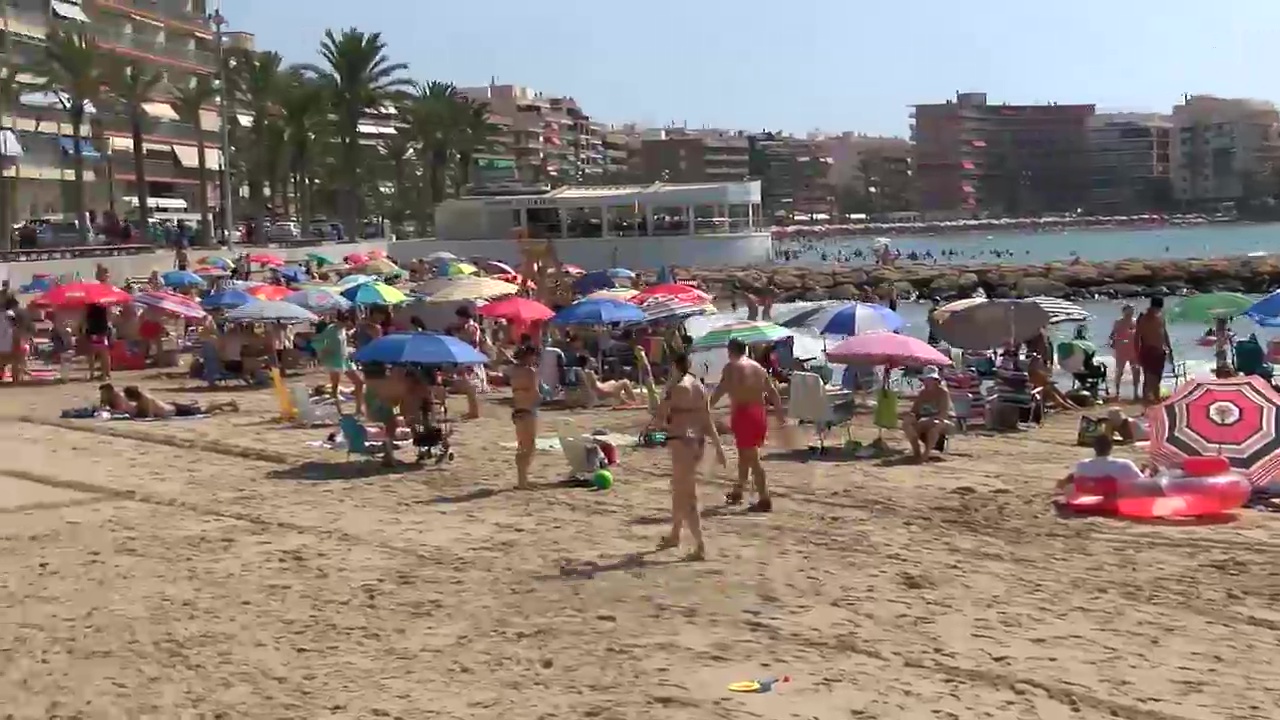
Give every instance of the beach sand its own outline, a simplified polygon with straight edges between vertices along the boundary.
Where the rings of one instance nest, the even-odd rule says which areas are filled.
[[[958,435],[944,461],[922,467],[875,460],[797,462],[778,450],[767,464],[777,499],[772,515],[749,516],[722,508],[723,470],[702,485],[710,558],[687,564],[674,552],[646,555],[666,529],[668,502],[666,450],[626,449],[610,492],[560,488],[514,493],[508,412],[497,393],[480,420],[459,425],[455,463],[382,471],[375,462],[307,446],[328,430],[281,427],[270,391],[188,391],[192,383],[143,373],[117,379],[144,384],[165,398],[238,399],[244,412],[197,421],[149,423],[55,420],[59,409],[89,402],[92,384],[0,389],[0,715],[7,718],[666,718],[1117,718],[1150,720],[1280,717],[1280,671],[1269,663],[1280,640],[1280,581],[1266,559],[1280,544],[1272,517],[1247,510],[1229,525],[1185,526],[1058,518],[1049,510],[1050,488],[1085,451],[1074,446],[1075,417],[1056,416],[1043,428],[1010,436]],[[639,431],[642,411],[547,411],[543,415],[544,436],[558,429]],[[784,675],[793,679],[768,694],[734,695],[730,682]],[[534,480],[550,484],[568,471],[560,452],[540,452]],[[876,434],[862,418],[852,432],[866,442]]]

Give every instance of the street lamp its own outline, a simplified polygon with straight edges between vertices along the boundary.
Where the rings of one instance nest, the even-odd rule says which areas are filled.
[[[218,62],[220,125],[220,140],[222,156],[221,178],[224,244],[228,249],[232,248],[233,213],[232,202],[233,194],[230,170],[230,160],[231,150],[229,138],[229,125],[225,47],[223,28],[227,21],[221,13],[219,4],[210,20],[215,26],[215,41],[217,45]]]

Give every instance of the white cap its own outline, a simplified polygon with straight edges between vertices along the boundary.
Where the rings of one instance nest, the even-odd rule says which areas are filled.
[[[921,375],[921,379],[940,379],[940,373],[938,368],[934,366],[926,366]]]

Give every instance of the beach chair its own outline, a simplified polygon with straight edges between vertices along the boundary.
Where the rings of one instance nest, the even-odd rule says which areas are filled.
[[[1248,338],[1234,343],[1234,350],[1236,371],[1244,375],[1261,377],[1267,380],[1271,380],[1274,374],[1273,366],[1266,360],[1266,352],[1254,334]]]
[[[558,437],[561,449],[570,466],[570,479],[577,481],[590,481],[595,472],[600,469],[606,467],[606,461],[603,453],[596,442],[588,436],[568,436],[561,433]]]
[[[200,350],[200,356],[202,364],[201,378],[208,386],[212,387],[224,382],[243,380],[241,376],[227,372],[218,354],[216,345],[212,343],[205,343]]]
[[[294,424],[304,427],[310,427],[335,424],[340,419],[336,406],[322,403],[313,403],[306,388],[301,385],[294,385],[289,387],[288,392],[289,403],[292,410],[291,419]]]
[[[816,373],[796,372],[791,375],[788,411],[788,416],[802,423],[807,422],[814,425],[818,439],[817,453],[826,454],[825,435],[834,427],[846,421],[848,417],[842,417],[828,395],[821,378]]]
[[[368,431],[360,419],[353,415],[342,415],[338,422],[346,447],[348,459],[354,454],[368,457],[378,455],[384,452],[386,448],[384,443],[370,443]]]

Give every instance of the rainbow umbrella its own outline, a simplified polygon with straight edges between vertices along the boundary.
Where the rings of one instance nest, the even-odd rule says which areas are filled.
[[[361,284],[347,288],[340,294],[348,300],[360,305],[393,305],[405,302],[409,299],[404,293],[395,288],[379,282]]]
[[[447,264],[440,266],[437,272],[438,275],[444,277],[453,277],[467,275],[476,275],[480,270],[475,266],[469,263],[463,262],[451,262]]]
[[[739,340],[749,345],[753,344],[774,342],[792,335],[792,331],[772,323],[760,321],[741,321],[718,327],[694,340],[691,350],[705,350],[726,347],[731,340]]]
[[[219,256],[205,256],[197,260],[197,264],[208,267],[212,267],[224,270],[229,270],[235,265],[229,260]]]

